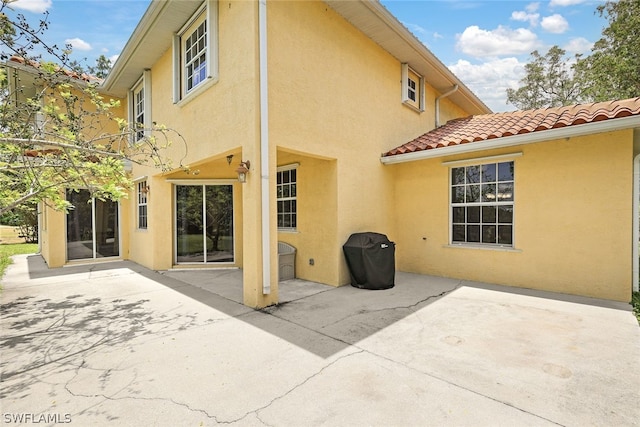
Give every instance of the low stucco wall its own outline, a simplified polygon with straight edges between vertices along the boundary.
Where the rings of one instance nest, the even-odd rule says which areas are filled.
[[[632,219],[633,133],[629,130],[539,143],[442,159],[433,159],[393,165],[395,175],[396,255],[398,270],[559,292],[622,301],[630,301],[632,273]],[[442,161],[477,158],[517,152],[523,153],[515,161],[514,250],[474,248],[449,244],[449,168]]]

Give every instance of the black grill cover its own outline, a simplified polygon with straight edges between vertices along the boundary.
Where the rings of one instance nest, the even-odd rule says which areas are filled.
[[[369,232],[352,234],[343,246],[343,250],[349,270],[351,279],[351,285],[358,288],[369,289],[386,289],[394,287],[395,269],[395,244],[388,239],[385,235],[379,233]]]

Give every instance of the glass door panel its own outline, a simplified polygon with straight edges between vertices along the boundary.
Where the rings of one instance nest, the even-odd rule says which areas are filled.
[[[118,203],[110,200],[100,201],[102,200],[95,200],[95,223],[96,245],[96,257],[111,257],[119,255],[118,211]]]
[[[223,263],[234,262],[233,209],[233,190],[231,185],[176,185],[176,263]]]
[[[118,203],[110,200],[102,201],[93,199],[88,190],[67,190],[66,199],[75,207],[67,213],[66,218],[67,260],[90,259],[94,258],[119,256]]]
[[[93,225],[92,216],[93,208],[89,191],[87,190],[81,190],[77,191],[67,190],[66,195],[66,199],[75,207],[67,213],[66,218],[67,246],[67,259],[72,260],[93,258]]]
[[[206,223],[206,258],[207,262],[234,262],[233,223],[233,194],[231,185],[218,185],[216,186],[206,186],[205,189],[206,196],[205,201]]]
[[[204,262],[204,237],[203,217],[202,213],[203,209],[203,186],[182,186],[180,185],[176,187],[176,234],[177,246],[176,257],[178,263],[191,263]]]

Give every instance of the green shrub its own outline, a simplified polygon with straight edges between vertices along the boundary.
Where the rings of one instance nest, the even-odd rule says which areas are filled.
[[[640,325],[640,292],[633,292],[632,295],[632,299],[630,304],[632,305],[633,309],[633,311]]]

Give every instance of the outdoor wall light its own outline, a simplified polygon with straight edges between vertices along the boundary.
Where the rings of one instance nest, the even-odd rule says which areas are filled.
[[[245,183],[250,167],[250,161],[241,161],[239,166],[236,170],[236,171],[238,175],[238,181],[241,183]]]

